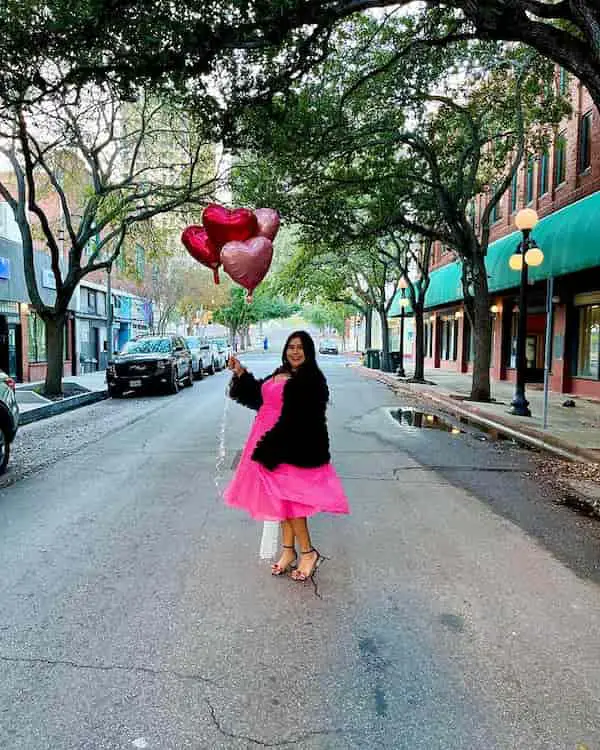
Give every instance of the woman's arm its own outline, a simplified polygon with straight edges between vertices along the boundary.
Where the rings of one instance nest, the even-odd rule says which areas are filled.
[[[262,381],[257,380],[252,374],[243,369],[240,374],[234,374],[229,389],[229,394],[231,398],[242,405],[252,409],[257,410],[262,406],[262,393],[261,391]]]

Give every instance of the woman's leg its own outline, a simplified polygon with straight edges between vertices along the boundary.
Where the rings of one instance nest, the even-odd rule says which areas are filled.
[[[285,571],[290,564],[296,559],[296,554],[294,548],[295,537],[293,528],[290,520],[285,520],[281,522],[282,538],[282,552],[280,558],[272,567],[272,571],[276,573]]]
[[[302,574],[307,577],[312,574],[316,560],[318,559],[318,555],[316,551],[312,551],[312,544],[306,518],[294,518],[289,520],[295,536],[298,541],[300,556],[297,572]]]

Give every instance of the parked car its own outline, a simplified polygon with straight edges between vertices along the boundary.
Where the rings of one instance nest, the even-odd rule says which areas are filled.
[[[322,340],[319,345],[319,354],[332,354],[336,355],[340,353],[336,342],[331,340]]]
[[[120,397],[125,391],[157,388],[172,393],[177,393],[181,384],[191,386],[193,382],[193,374],[192,355],[184,339],[180,336],[169,335],[165,336],[145,336],[128,342],[119,354],[109,361],[106,374],[109,396]]]
[[[15,381],[8,375],[0,370],[0,475],[6,471],[10,455],[10,447],[17,433],[19,418],[19,410],[15,393]]]
[[[192,356],[192,367],[194,377],[200,379],[208,370],[212,365],[212,360],[209,346],[205,340],[196,336],[189,336],[184,338]]]
[[[225,367],[229,358],[232,354],[232,350],[231,346],[229,342],[226,338],[215,338],[214,341],[218,349],[220,357],[223,362],[223,367]]]

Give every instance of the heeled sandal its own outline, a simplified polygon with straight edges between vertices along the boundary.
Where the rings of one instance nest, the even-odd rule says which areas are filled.
[[[282,545],[283,549],[294,549],[294,559],[283,568],[276,563],[271,566],[271,574],[275,576],[285,575],[291,571],[295,567],[297,563],[298,557],[297,551],[295,549],[294,545]]]
[[[301,555],[308,555],[306,554],[316,553],[316,557],[312,567],[310,573],[306,574],[297,569],[292,572],[291,576],[293,580],[300,582],[304,582],[314,576],[322,562],[325,559],[318,550],[312,547],[309,550],[301,551]]]

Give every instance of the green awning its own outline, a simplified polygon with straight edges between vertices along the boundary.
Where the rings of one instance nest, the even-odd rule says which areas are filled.
[[[532,237],[544,253],[544,261],[541,266],[529,268],[529,276],[535,282],[600,266],[600,191],[542,218],[532,232]],[[488,271],[490,291],[494,292],[517,287],[520,280],[520,272],[510,269],[508,262],[521,239],[521,233],[516,231],[489,245],[486,261]],[[426,299],[426,309],[461,300],[462,296],[460,263],[454,262],[432,272]]]
[[[395,294],[391,305],[388,314],[388,318],[400,317],[401,313],[401,310],[399,302],[402,296],[401,290],[398,290]],[[410,299],[407,292],[405,292],[405,296],[408,300],[408,305],[404,307],[405,314],[412,315],[412,307],[410,303]]]

